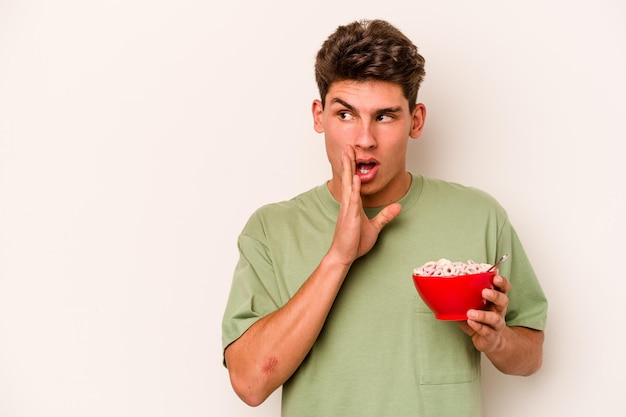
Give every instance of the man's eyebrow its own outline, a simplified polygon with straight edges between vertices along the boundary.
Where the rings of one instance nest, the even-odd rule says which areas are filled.
[[[400,110],[402,110],[400,106],[395,106],[397,107],[393,107],[377,109],[374,113],[376,114],[380,114],[397,113],[402,111]],[[358,114],[358,112],[356,108],[355,108],[351,105],[343,100],[339,98],[333,98],[332,102],[340,104],[345,107],[350,111],[353,113]]]
[[[350,111],[354,113],[358,113],[354,107],[348,103],[343,100],[339,98],[333,98],[332,102],[340,104],[345,107]]]
[[[397,113],[402,111],[402,109],[399,105],[395,107],[383,108],[376,111],[377,114],[384,114],[393,113]]]

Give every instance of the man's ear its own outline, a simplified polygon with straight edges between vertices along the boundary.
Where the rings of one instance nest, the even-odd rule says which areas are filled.
[[[416,139],[420,137],[423,131],[426,115],[426,109],[425,105],[421,103],[417,103],[413,112],[412,119],[412,124],[411,129],[409,135],[411,138]]]
[[[314,124],[314,130],[318,133],[324,133],[323,118],[323,106],[320,100],[317,99],[312,102],[312,112]]]

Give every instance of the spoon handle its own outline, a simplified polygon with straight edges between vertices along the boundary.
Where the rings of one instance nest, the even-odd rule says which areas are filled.
[[[488,272],[490,272],[494,270],[499,264],[503,262],[509,258],[509,254],[507,253],[506,253],[490,267],[487,271]]]

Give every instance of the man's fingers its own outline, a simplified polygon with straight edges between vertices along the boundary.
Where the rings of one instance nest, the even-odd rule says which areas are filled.
[[[355,163],[354,149],[347,147],[342,150],[341,163],[342,161],[342,195],[343,203],[347,203],[352,197],[354,190]],[[360,186],[358,191],[360,192]]]
[[[494,277],[494,286],[498,288],[502,293],[506,294],[510,291],[512,286],[510,282],[506,278],[498,274]]]
[[[398,203],[394,203],[387,206],[380,211],[375,217],[371,219],[371,223],[379,232],[398,215],[399,215],[403,207]]]

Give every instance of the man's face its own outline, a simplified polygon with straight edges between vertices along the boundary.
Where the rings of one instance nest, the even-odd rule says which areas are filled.
[[[313,104],[314,127],[317,132],[325,134],[326,151],[332,168],[332,177],[328,187],[337,201],[341,194],[341,151],[348,146],[354,149],[356,167],[355,174],[360,177],[362,199],[364,207],[377,207],[399,200],[406,192],[410,184],[410,177],[406,170],[406,154],[409,137],[417,138],[421,135],[425,116],[425,107],[419,103],[413,112],[409,112],[409,103],[402,93],[401,87],[393,83],[370,81],[366,82],[343,81],[332,84],[327,94],[324,109],[318,99]]]

